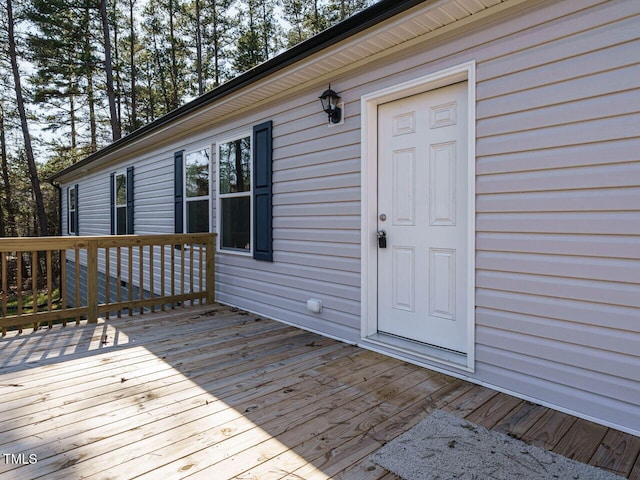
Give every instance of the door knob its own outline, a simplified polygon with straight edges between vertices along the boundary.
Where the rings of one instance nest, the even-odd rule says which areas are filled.
[[[380,221],[385,221],[387,218],[386,214],[382,213],[379,216]]]

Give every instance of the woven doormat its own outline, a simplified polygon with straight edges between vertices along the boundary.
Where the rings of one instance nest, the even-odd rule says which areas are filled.
[[[436,411],[413,428],[384,446],[373,455],[372,459],[376,463],[406,480],[548,480],[552,479],[573,480],[618,480],[622,478],[607,471],[581,463],[528,444],[503,434],[491,431],[450,414],[440,411]]]

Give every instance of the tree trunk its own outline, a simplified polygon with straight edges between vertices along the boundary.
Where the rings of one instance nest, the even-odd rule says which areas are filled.
[[[178,75],[176,47],[173,1],[169,0],[169,16],[170,38],[171,75],[172,88],[171,99],[171,104],[170,111],[178,107]]]
[[[196,29],[196,64],[198,83],[198,94],[202,95],[204,91],[202,68],[202,43],[200,9],[200,0],[195,0]]]
[[[0,147],[1,171],[4,189],[4,196],[6,217],[6,221],[3,220],[3,223],[1,236],[6,236],[7,231],[11,237],[17,237],[16,221],[15,220],[16,215],[14,210],[11,191],[11,187],[9,179],[8,166],[7,146],[6,141],[4,115],[4,109],[0,104]],[[0,214],[0,218],[4,216]]]
[[[130,66],[131,70],[130,74],[131,76],[130,80],[131,86],[130,100],[131,104],[131,115],[130,117],[131,131],[138,129],[137,112],[136,83],[135,49],[135,35],[134,10],[135,0],[129,0],[129,10],[130,32]]]
[[[12,6],[12,0],[6,0],[8,32],[8,46],[14,81],[17,105],[20,117],[29,172],[31,179],[36,207],[36,212],[38,219],[39,235],[44,236],[48,234],[46,215],[36,166],[33,153],[22,91],[20,74],[17,61],[17,56],[14,29],[14,22]]]
[[[121,129],[117,113],[114,86],[113,77],[113,72],[109,23],[106,0],[100,0],[99,9],[102,22],[104,42],[105,57],[106,91],[108,100],[112,133],[112,140],[118,140],[121,136]]]

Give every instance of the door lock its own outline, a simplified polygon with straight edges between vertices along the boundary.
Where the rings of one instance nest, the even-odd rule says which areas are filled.
[[[377,232],[378,246],[380,248],[387,248],[387,240],[386,233],[384,230],[380,230]]]

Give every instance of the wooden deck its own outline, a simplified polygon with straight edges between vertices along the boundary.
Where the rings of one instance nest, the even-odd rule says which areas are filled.
[[[640,480],[640,438],[623,433],[387,357],[233,309],[216,305],[181,308],[172,312],[121,319],[19,335],[10,334],[0,342],[0,479],[170,479],[175,478],[232,479],[393,479],[397,478],[371,462],[368,457],[381,446],[413,426],[437,408],[575,459],[610,470],[628,478]]]

